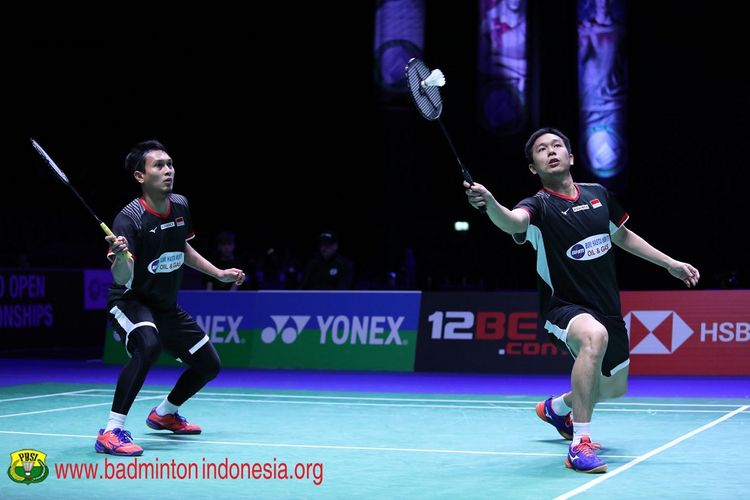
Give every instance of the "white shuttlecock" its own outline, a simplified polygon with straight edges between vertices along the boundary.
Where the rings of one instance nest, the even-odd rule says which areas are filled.
[[[441,87],[445,85],[446,81],[443,73],[440,69],[436,69],[431,72],[429,76],[421,82],[421,86],[425,89],[428,87]]]

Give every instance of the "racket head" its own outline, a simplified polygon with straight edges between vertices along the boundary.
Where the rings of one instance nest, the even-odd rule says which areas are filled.
[[[48,165],[52,168],[55,173],[65,184],[70,185],[70,183],[67,177],[63,171],[58,167],[54,161],[38,143],[32,138],[31,141],[32,145],[36,150],[45,160]]]
[[[413,58],[408,61],[405,69],[407,82],[408,87],[413,100],[421,115],[428,120],[432,121],[439,118],[443,107],[439,87],[433,86],[423,87],[422,82],[430,75],[431,70],[421,59]]]

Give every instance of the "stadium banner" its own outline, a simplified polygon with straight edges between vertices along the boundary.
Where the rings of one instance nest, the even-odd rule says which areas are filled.
[[[205,330],[219,354],[225,367],[298,369],[374,370],[383,371],[413,371],[416,348],[420,292],[295,291],[224,292],[212,291],[183,291],[177,301]],[[124,363],[127,359],[123,346],[113,339],[112,330],[108,327],[105,342],[104,363]],[[159,364],[179,364],[162,353]]]
[[[715,290],[711,291],[689,290],[691,291],[621,292],[623,314],[630,336],[631,360],[630,374],[705,375],[750,375],[750,290]]]
[[[73,358],[98,356],[101,349],[101,326],[105,318],[100,311],[90,312],[83,309],[83,283],[81,270],[31,269],[9,269],[0,269],[0,354],[23,357],[69,357]]]
[[[422,293],[418,343],[415,370],[422,371],[485,372],[508,373],[567,373],[572,365],[572,358],[568,352],[553,345],[544,330],[538,327],[538,296],[536,292],[486,292],[442,293]]]

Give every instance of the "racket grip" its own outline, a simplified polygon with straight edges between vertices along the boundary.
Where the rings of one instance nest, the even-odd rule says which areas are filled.
[[[467,169],[466,169],[462,167],[462,173],[465,181],[469,183],[470,185],[474,183],[473,179]],[[478,209],[481,215],[486,215],[486,206],[482,206],[478,208]]]
[[[107,225],[103,222],[102,223],[101,221],[100,226],[104,233],[108,236],[113,236],[113,233]],[[127,250],[124,254],[127,260],[132,258],[132,254],[128,251]]]

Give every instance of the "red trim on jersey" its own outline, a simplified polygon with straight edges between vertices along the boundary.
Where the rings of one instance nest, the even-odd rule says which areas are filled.
[[[522,207],[517,207],[525,211],[529,214],[530,217],[533,217],[533,215],[530,210],[526,207]]]
[[[165,219],[169,218],[171,214],[172,206],[171,200],[168,200],[168,208],[166,214],[162,214],[157,212],[150,207],[148,205],[142,197],[138,199],[141,205],[146,211],[155,216],[161,219]]]
[[[185,240],[186,241],[188,241],[194,238],[195,236],[195,235],[194,231],[192,231],[186,235]]]
[[[572,201],[576,201],[579,199],[580,195],[580,190],[577,184],[573,184],[576,190],[576,195],[573,197],[552,191],[548,189],[543,187],[543,191],[566,200]]]
[[[617,225],[618,228],[622,226],[629,218],[629,214],[626,212],[620,220]]]

